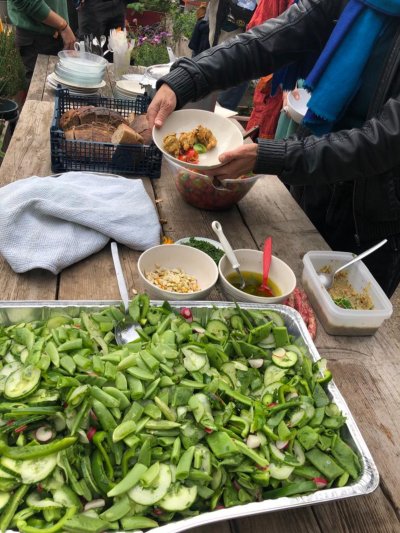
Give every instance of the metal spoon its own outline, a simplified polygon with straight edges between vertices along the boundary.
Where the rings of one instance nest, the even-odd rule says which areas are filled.
[[[240,278],[240,289],[243,290],[246,285],[245,281],[239,269],[240,265],[237,259],[231,246],[223,232],[221,224],[217,221],[212,221],[212,228],[218,237],[219,240],[233,269],[237,272]]]
[[[133,322],[128,312],[129,306],[129,298],[126,284],[119,256],[117,243],[112,241],[111,246],[112,257],[120,294],[125,310],[125,316],[123,320],[116,325],[114,333],[117,344],[122,345],[134,341],[140,337],[140,336],[136,329],[141,326],[137,323]]]
[[[347,268],[355,263],[360,260],[369,255],[378,249],[386,243],[388,239],[384,239],[384,240],[375,245],[369,249],[365,251],[347,263],[336,270],[333,274],[329,273],[319,273],[318,276],[321,283],[327,290],[331,288],[333,284],[334,278],[339,272]]]

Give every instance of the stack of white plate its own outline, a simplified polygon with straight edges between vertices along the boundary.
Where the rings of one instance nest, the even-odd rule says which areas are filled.
[[[144,94],[145,90],[141,85],[139,81],[135,80],[120,80],[116,82],[115,89],[115,97],[120,99],[133,100],[138,96],[136,95]]]
[[[52,89],[57,89],[58,85],[62,88],[69,89],[71,95],[75,95],[88,96],[96,94],[102,88],[106,85],[105,81],[101,81],[101,82],[95,85],[89,86],[83,86],[66,81],[61,78],[55,73],[52,73],[47,76],[47,85]]]
[[[102,57],[94,54],[72,50],[65,50],[58,53],[59,60],[55,68],[55,72],[49,75],[47,79],[49,85],[53,87],[59,84],[75,93],[91,94],[97,92],[100,88],[105,86],[104,77],[108,61]]]

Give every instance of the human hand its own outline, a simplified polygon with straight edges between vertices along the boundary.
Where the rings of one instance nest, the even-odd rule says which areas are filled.
[[[208,175],[213,176],[220,180],[227,179],[234,179],[253,171],[256,162],[258,147],[257,143],[247,143],[231,151],[225,152],[219,156],[219,160],[224,165],[206,172]]]
[[[76,38],[74,34],[69,25],[67,25],[65,29],[61,31],[60,32],[64,45],[64,49],[69,50],[73,50],[74,48],[74,43],[76,42]]]
[[[158,129],[163,125],[166,119],[174,110],[176,108],[177,102],[176,96],[174,92],[165,82],[156,93],[147,111],[147,119],[149,124],[149,128],[152,129],[154,124]]]

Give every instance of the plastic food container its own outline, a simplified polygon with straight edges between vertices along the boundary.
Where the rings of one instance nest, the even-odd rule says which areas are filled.
[[[348,278],[349,282],[357,292],[362,291],[366,286],[374,305],[373,310],[364,310],[344,309],[336,305],[327,291],[319,281],[318,274],[323,267],[330,266],[332,272],[353,258],[354,254],[347,252],[321,251],[309,251],[303,258],[302,284],[318,317],[327,333],[334,335],[360,336],[374,334],[384,321],[391,316],[393,311],[392,304],[366,266],[362,261],[357,262],[348,269]]]
[[[174,179],[176,187],[186,202],[195,207],[208,210],[219,210],[228,209],[241,200],[250,190],[259,176],[234,180],[223,187],[216,187],[213,183],[213,178],[186,168],[165,157],[167,163]]]

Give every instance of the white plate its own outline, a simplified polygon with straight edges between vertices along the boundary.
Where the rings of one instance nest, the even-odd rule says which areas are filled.
[[[116,82],[116,87],[119,93],[125,94],[130,96],[138,94],[142,94],[145,92],[143,88],[138,81],[122,80],[120,80]]]
[[[154,142],[161,151],[168,157],[184,167],[199,170],[212,169],[221,166],[219,159],[219,155],[229,150],[237,148],[243,144],[243,136],[238,126],[230,120],[212,112],[195,109],[184,109],[174,112],[167,118],[164,124],[161,128],[157,128],[153,127],[152,133]],[[183,162],[169,154],[165,150],[163,146],[163,140],[166,135],[173,133],[179,134],[190,131],[200,125],[209,128],[215,136],[217,140],[217,146],[203,154],[199,154],[199,164]]]
[[[81,89],[87,90],[88,89],[98,89],[102,88],[106,86],[106,82],[104,80],[97,84],[80,84],[74,83],[64,80],[58,76],[58,75],[53,72],[50,76],[51,76],[53,81],[60,83],[67,87],[71,87]]]
[[[185,237],[175,241],[175,244],[184,244],[188,242],[193,237],[196,241],[197,240],[205,241],[217,248],[223,251],[225,251],[224,250],[220,242],[209,238],[208,238],[196,236],[192,237]]]

